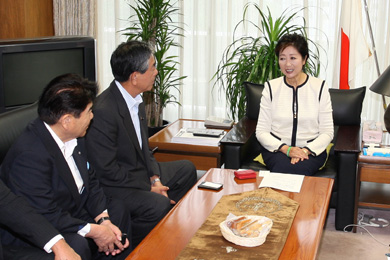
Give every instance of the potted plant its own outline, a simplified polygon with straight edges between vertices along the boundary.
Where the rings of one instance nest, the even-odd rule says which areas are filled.
[[[173,21],[171,17],[178,14],[179,9],[168,0],[138,0],[136,6],[130,5],[131,9],[136,13],[129,17],[130,22],[130,26],[124,29],[125,33],[129,40],[139,40],[147,42],[154,48],[155,52],[156,66],[158,73],[152,90],[143,94],[147,118],[149,127],[159,127],[163,126],[163,109],[167,104],[172,103],[180,105],[175,96],[170,92],[173,88],[179,91],[178,87],[186,76],[177,76],[179,62],[176,60],[177,56],[168,56],[168,49],[181,47],[177,41],[177,37],[182,37],[180,24]]]
[[[296,32],[303,35],[307,38],[305,26],[296,25],[292,23],[300,10],[288,14],[286,9],[279,18],[273,19],[269,9],[267,16],[256,3],[248,3],[244,8],[243,18],[239,21],[234,30],[232,43],[228,45],[218,66],[217,71],[214,75],[215,80],[214,87],[217,85],[226,93],[226,99],[229,105],[230,117],[235,120],[240,119],[245,115],[246,97],[243,82],[262,83],[274,78],[282,76],[274,50],[278,41],[283,34]],[[309,54],[309,58],[305,66],[306,73],[314,76],[318,76],[320,67],[319,54],[319,46],[309,39],[309,45],[312,49]],[[237,35],[237,31],[240,26],[244,26],[247,22],[249,26],[253,26],[260,31],[261,36],[257,37]],[[261,20],[259,25],[255,22],[250,21],[246,19],[248,9],[252,7],[256,8],[260,16]]]

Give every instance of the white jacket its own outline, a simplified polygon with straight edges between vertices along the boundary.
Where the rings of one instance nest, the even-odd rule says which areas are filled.
[[[331,101],[328,86],[324,81],[311,76],[308,76],[306,81],[295,89],[286,83],[284,76],[270,81],[265,84],[260,104],[260,108],[256,132],[256,137],[264,148],[272,152],[277,150],[285,144],[290,146],[305,147],[309,149],[314,155],[318,155],[324,151],[333,138],[334,130]],[[294,120],[294,113],[296,117]]]

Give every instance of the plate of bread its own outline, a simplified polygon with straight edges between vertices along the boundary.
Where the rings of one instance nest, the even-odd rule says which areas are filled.
[[[253,247],[262,245],[266,240],[266,238],[269,233],[271,229],[273,224],[272,220],[264,216],[250,215],[243,215],[230,218],[220,223],[221,232],[224,238],[229,241],[237,245],[248,247]]]

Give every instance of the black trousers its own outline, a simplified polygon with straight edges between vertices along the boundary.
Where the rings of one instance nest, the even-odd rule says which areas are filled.
[[[272,172],[284,173],[299,174],[309,176],[314,175],[325,162],[327,157],[326,150],[322,153],[320,155],[316,156],[309,155],[309,159],[301,161],[295,164],[291,164],[291,158],[286,156],[283,152],[270,152],[263,148],[261,152],[263,157],[264,162],[265,162],[268,169]]]
[[[77,234],[64,234],[65,239],[76,252],[80,255],[82,259],[96,259],[94,260],[107,259],[105,260],[114,259],[123,260],[131,253],[132,249],[131,245],[126,249],[118,255],[114,256],[109,255],[107,256],[103,253],[98,252],[98,248],[92,239],[88,238],[84,238]],[[132,233],[131,226],[131,216],[130,212],[126,206],[121,200],[110,198],[107,199],[109,200],[108,207],[108,213],[110,217],[111,222],[119,228],[122,232],[127,234],[129,240],[131,243],[131,237]],[[93,219],[87,221],[90,223],[95,223]]]
[[[104,190],[110,196],[114,196],[123,200],[127,208],[131,211],[132,225],[132,245],[134,249],[142,240],[171,209],[174,205],[170,205],[170,200],[174,200],[176,204],[197,181],[196,169],[192,162],[185,160],[181,160],[179,161],[165,162],[159,163],[161,175],[160,177],[162,184],[169,187],[168,195],[169,199],[163,195],[148,191],[137,189],[130,189],[118,188],[113,191],[112,188]]]

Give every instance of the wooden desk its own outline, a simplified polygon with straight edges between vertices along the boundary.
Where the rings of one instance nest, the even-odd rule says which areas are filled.
[[[149,138],[149,147],[152,149],[157,148],[154,154],[157,161],[162,162],[186,159],[192,161],[195,165],[197,170],[208,170],[211,168],[216,168],[221,167],[222,161],[222,147],[218,145],[214,146],[196,145],[181,143],[172,143],[171,140],[174,135],[182,128],[204,128],[204,121],[199,120],[179,119]]]
[[[224,185],[223,189],[217,192],[199,189],[195,185],[183,198],[160,222],[137,247],[127,258],[127,260],[140,259],[175,259],[181,251],[204,222],[222,196],[237,193],[254,190],[258,188],[262,178],[241,181],[234,178],[233,170],[215,169],[211,169],[197,182],[206,181],[222,182]],[[323,228],[325,222],[333,184],[333,179],[314,177],[305,177],[300,193],[295,193],[280,191],[280,193],[298,202],[300,205],[289,233],[286,243],[279,259],[315,259],[322,234]]]

